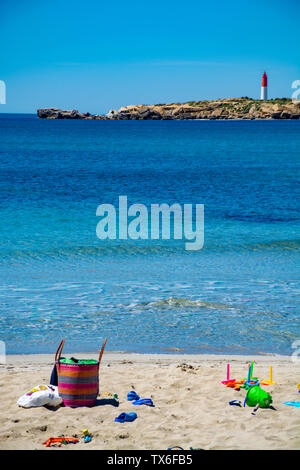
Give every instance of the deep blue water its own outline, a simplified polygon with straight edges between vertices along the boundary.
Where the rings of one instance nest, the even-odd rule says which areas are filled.
[[[167,352],[256,353],[270,352],[292,354],[292,344],[300,335],[297,299],[299,292],[299,189],[300,121],[91,121],[39,120],[33,115],[0,115],[0,340],[5,341],[8,353],[54,352],[61,338],[66,337],[66,352],[95,351],[107,335],[107,349],[146,352]],[[182,240],[134,240],[100,241],[96,235],[96,210],[99,204],[110,203],[118,207],[118,195],[127,195],[129,204],[205,204],[205,240],[203,250],[187,251]]]

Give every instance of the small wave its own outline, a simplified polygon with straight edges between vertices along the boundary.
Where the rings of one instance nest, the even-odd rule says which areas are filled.
[[[166,245],[168,244],[163,245],[155,243],[146,245],[134,243],[125,243],[123,244],[105,244],[101,246],[77,246],[48,249],[35,249],[29,250],[25,249],[3,250],[0,253],[0,258],[12,258],[26,261],[27,260],[62,259],[76,257],[96,257],[100,256],[140,254],[144,255],[160,253],[163,250],[169,253],[174,253],[185,250],[184,245],[180,246]]]
[[[289,251],[298,252],[300,248],[300,239],[294,239],[292,240],[276,240],[257,242],[238,242],[234,243],[230,242],[230,240],[226,243],[222,241],[221,243],[216,243],[207,241],[203,248],[206,251],[223,252],[221,253],[230,252],[249,252],[258,251],[262,252],[269,251]]]
[[[166,243],[159,243],[150,241],[146,244],[132,243],[105,244],[101,246],[77,246],[48,249],[34,249],[30,250],[24,249],[18,249],[12,250],[3,248],[0,252],[0,260],[13,260],[26,263],[31,261],[60,260],[79,258],[90,258],[110,256],[124,256],[141,255],[143,256],[161,254],[173,255],[184,254],[189,256],[194,255],[198,255],[202,250],[198,251],[189,251],[185,250],[184,241],[180,244],[174,244],[172,240],[170,244]],[[255,243],[241,243],[233,244],[229,243],[215,244],[208,241],[203,247],[203,251],[221,252],[262,251],[288,251],[297,252],[300,248],[300,239],[293,240],[278,240]]]
[[[267,242],[255,243],[254,243],[250,245],[244,245],[246,249],[251,249],[257,251],[262,251],[270,249],[272,249],[298,251],[300,248],[300,239],[295,239],[297,240],[276,240]]]
[[[186,308],[200,308],[223,309],[227,309],[232,307],[225,304],[208,301],[198,300],[193,300],[185,298],[169,297],[170,298],[153,301],[136,303],[129,306],[131,308],[140,308],[149,309],[153,308],[156,309],[171,308],[175,309]]]
[[[298,216],[294,216],[290,214],[283,214],[279,216],[275,216],[264,214],[260,214],[257,213],[253,214],[226,214],[226,218],[229,219],[245,222],[264,223],[279,223],[283,222],[287,223],[290,222],[299,221],[299,217]]]

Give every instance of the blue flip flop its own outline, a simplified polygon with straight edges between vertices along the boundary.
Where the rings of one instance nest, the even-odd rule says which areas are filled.
[[[288,402],[284,402],[283,404],[291,406],[300,407],[300,402],[298,401],[290,401]]]
[[[142,405],[144,404],[150,406],[154,406],[153,401],[149,398],[142,398],[144,399],[140,399],[132,402],[133,405]]]
[[[123,412],[117,417],[116,417],[114,421],[117,422],[123,423],[126,422],[130,422],[134,421],[137,417],[137,414],[134,412],[127,413]]]
[[[140,398],[135,391],[130,391],[129,393],[128,391],[127,398],[128,401],[139,400]]]

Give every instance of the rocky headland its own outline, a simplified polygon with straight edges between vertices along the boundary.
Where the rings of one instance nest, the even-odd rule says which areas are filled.
[[[37,114],[38,118],[57,119],[106,119],[105,115],[93,115],[87,112],[85,113],[81,113],[77,110],[63,110],[56,108],[46,108],[44,109],[39,109],[37,110]]]
[[[131,105],[122,107],[118,110],[110,110],[106,115],[93,115],[89,113],[81,113],[77,110],[65,111],[55,108],[40,109],[36,112],[39,118],[60,119],[99,119],[122,120],[212,120],[256,120],[300,119],[300,103],[293,103],[291,99],[285,98],[279,98],[265,101],[252,99],[247,97],[233,98],[213,100],[196,101],[192,101],[184,103],[158,104],[152,105]]]

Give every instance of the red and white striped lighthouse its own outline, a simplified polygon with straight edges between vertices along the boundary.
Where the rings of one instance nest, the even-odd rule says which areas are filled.
[[[265,71],[262,77],[261,94],[261,100],[267,100],[267,76]]]

